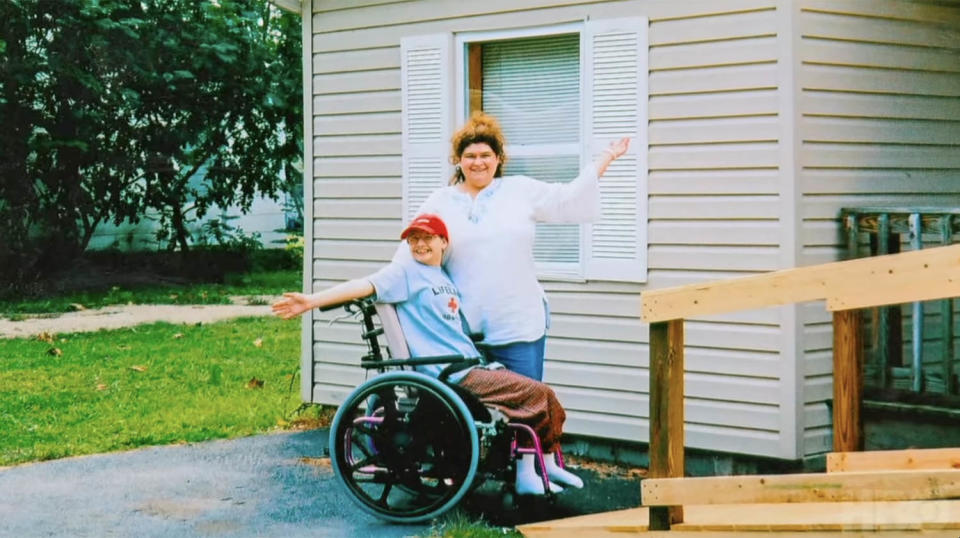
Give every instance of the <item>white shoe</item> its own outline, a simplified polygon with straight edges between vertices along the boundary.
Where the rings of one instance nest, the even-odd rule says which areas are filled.
[[[533,454],[523,454],[517,462],[515,488],[517,495],[542,495],[545,493],[543,480],[536,472],[536,466]],[[555,494],[564,491],[562,487],[552,482],[548,482],[550,491]]]
[[[531,477],[528,475],[518,475],[515,484],[515,490],[518,495],[545,495],[542,477],[535,475]],[[551,493],[559,493],[563,491],[563,487],[551,481],[549,487]]]
[[[571,473],[557,464],[554,454],[544,454],[545,465],[549,479],[565,486],[582,489],[584,485],[582,479]]]

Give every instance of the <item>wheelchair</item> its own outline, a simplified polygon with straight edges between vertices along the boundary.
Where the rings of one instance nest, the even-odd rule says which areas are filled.
[[[414,523],[433,519],[457,505],[466,495],[489,479],[503,482],[501,493],[504,503],[512,506],[516,495],[513,488],[517,456],[532,453],[541,475],[548,500],[554,499],[550,489],[539,438],[530,426],[509,422],[497,409],[485,407],[473,394],[459,386],[412,370],[420,364],[450,364],[446,370],[473,365],[477,360],[460,357],[410,357],[396,313],[392,306],[364,298],[323,309],[343,308],[361,321],[361,335],[369,351],[361,358],[361,367],[378,373],[352,391],[340,406],[332,422],[329,441],[331,462],[337,481],[360,508],[378,518],[395,523]],[[532,441],[532,448],[523,448],[517,442],[525,435]],[[562,455],[557,450],[557,464],[563,466]],[[387,352],[379,340],[384,336]]]

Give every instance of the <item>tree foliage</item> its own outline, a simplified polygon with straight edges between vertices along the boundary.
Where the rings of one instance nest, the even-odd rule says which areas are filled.
[[[247,209],[257,193],[276,197],[284,186],[280,171],[297,178],[292,166],[302,153],[300,18],[282,12],[263,0],[3,0],[0,4],[0,186],[0,276],[20,278],[55,269],[84,251],[97,225],[106,222],[138,221],[148,214],[158,214],[169,248],[189,249],[188,221],[202,217],[211,207],[237,205]]]

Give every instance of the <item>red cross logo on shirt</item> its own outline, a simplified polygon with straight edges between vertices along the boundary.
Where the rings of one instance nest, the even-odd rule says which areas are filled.
[[[451,297],[451,298],[447,305],[452,313],[456,313],[457,311],[458,304],[455,297]]]

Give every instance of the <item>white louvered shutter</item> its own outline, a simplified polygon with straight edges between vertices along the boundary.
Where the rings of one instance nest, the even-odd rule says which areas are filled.
[[[436,34],[404,38],[401,43],[402,117],[402,163],[403,185],[402,217],[405,223],[411,219],[424,201],[434,190],[446,184],[452,173],[452,166],[449,161],[449,142],[452,132],[452,57],[453,39],[451,34]]]
[[[489,42],[483,45],[483,110],[499,119],[506,138],[508,159],[505,168],[505,175],[524,175],[548,182],[569,182],[575,178],[580,167],[582,145],[579,120],[581,112],[580,53],[580,36],[576,34],[560,34]],[[574,224],[537,224],[534,257],[541,272],[579,273],[581,269],[581,226]]]
[[[648,43],[647,39],[648,19],[640,17],[587,21],[584,34],[585,120],[588,154],[591,159],[599,154],[611,141],[624,137],[632,138],[628,153],[612,163],[600,181],[601,203],[601,218],[590,227],[588,242],[589,246],[585,272],[588,279],[636,282],[645,282],[647,277],[647,155]]]

